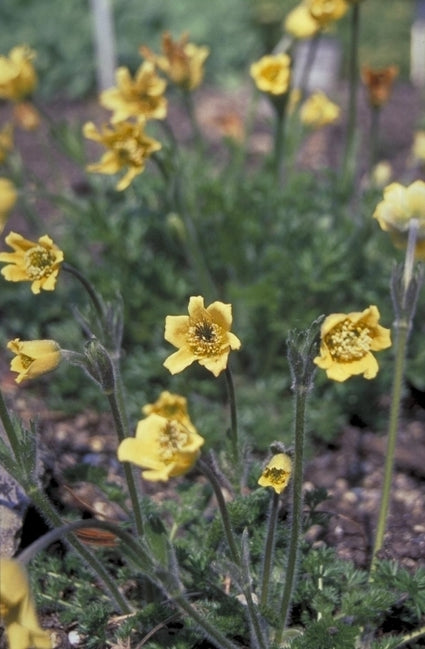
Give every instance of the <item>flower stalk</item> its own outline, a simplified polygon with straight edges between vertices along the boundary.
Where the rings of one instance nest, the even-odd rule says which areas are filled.
[[[230,434],[233,458],[236,466],[239,466],[239,444],[238,427],[237,412],[236,399],[233,378],[229,365],[226,366],[225,373],[226,384],[230,410],[230,417],[231,421],[230,430]]]
[[[343,168],[342,185],[346,190],[351,184],[353,179],[355,167],[356,122],[357,114],[357,99],[359,80],[359,64],[358,60],[359,48],[360,16],[360,3],[354,2],[351,8],[350,35],[349,78],[349,91],[348,108],[347,125],[345,146],[343,162]]]
[[[268,602],[269,588],[271,572],[273,562],[275,543],[275,536],[279,507],[279,494],[273,490],[272,492],[266,537],[262,570],[261,591],[261,596],[260,603],[262,608],[266,607]]]

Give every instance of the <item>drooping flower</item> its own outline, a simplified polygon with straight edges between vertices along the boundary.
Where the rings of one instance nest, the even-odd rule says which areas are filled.
[[[362,66],[361,77],[363,82],[368,92],[368,97],[370,105],[378,108],[385,104],[389,99],[394,81],[398,75],[398,66],[392,65],[385,68],[379,69],[373,69],[367,66]]]
[[[104,126],[100,132],[92,122],[84,124],[83,133],[87,138],[101,143],[107,150],[98,163],[88,165],[87,170],[91,172],[113,175],[127,168],[127,171],[117,184],[116,189],[120,191],[126,189],[131,183],[135,177],[144,171],[147,160],[151,154],[161,149],[161,143],[145,134],[144,123],[121,122],[110,126]]]
[[[147,416],[151,414],[156,414],[171,420],[176,420],[192,432],[197,432],[190,419],[187,408],[187,399],[180,395],[171,393],[168,391],[163,391],[155,403],[145,405],[142,409],[143,414]]]
[[[20,383],[25,380],[36,378],[55,369],[60,363],[62,359],[61,350],[58,344],[53,340],[40,340],[22,341],[18,338],[7,343],[7,348],[13,352],[16,356],[12,359],[10,367],[13,372],[17,372],[16,382]]]
[[[179,373],[191,364],[196,361],[217,376],[226,368],[230,351],[239,349],[241,345],[240,341],[230,330],[232,322],[232,305],[217,301],[205,308],[204,303],[204,298],[200,296],[192,296],[189,301],[188,316],[167,316],[165,324],[165,339],[176,347],[178,351],[169,356],[163,364],[172,374]]]
[[[100,105],[114,112],[110,122],[115,123],[131,118],[140,118],[144,120],[155,119],[165,119],[167,112],[167,101],[164,95],[166,88],[166,81],[159,77],[152,62],[147,61],[140,65],[133,79],[127,67],[120,67],[116,72],[116,86],[103,91],[100,95]]]
[[[312,94],[303,104],[300,111],[300,120],[305,125],[314,128],[320,128],[323,126],[333,123],[339,118],[340,112],[340,108],[333,102],[322,92],[319,91]]]
[[[176,419],[169,419],[156,414],[152,414],[138,422],[135,438],[127,438],[120,443],[118,450],[118,459],[122,461],[131,462],[143,468],[142,477],[150,481],[166,481],[170,478],[182,475],[191,469],[199,456],[200,449],[204,442],[203,438],[198,434],[194,428],[189,428]]]
[[[0,234],[3,230],[10,210],[14,207],[17,199],[17,192],[15,186],[12,181],[6,178],[0,177]]]
[[[288,91],[291,74],[291,60],[288,54],[284,53],[273,55],[266,55],[250,66],[250,74],[259,90],[274,95],[280,95],[284,94]]]
[[[298,5],[287,14],[284,25],[286,32],[295,38],[302,39],[311,38],[320,31],[320,24],[312,15],[306,2],[302,2]]]
[[[8,264],[0,271],[6,280],[15,282],[20,281],[32,281],[31,289],[34,294],[38,294],[42,290],[54,290],[59,269],[64,257],[63,252],[56,246],[48,235],[41,236],[36,243],[31,241],[14,232],[10,232],[4,241],[15,250],[11,253],[0,252],[0,261]]]
[[[264,469],[258,481],[258,485],[265,487],[272,487],[278,495],[285,489],[289,482],[292,471],[292,462],[290,457],[284,453],[278,453],[273,456]]]
[[[0,557],[0,616],[4,622],[7,637],[10,649],[51,649],[52,645],[49,635],[39,625],[35,608],[30,589],[29,579],[24,567],[18,560]]]
[[[326,317],[321,327],[321,336],[320,355],[314,359],[315,364],[326,371],[328,378],[337,381],[342,382],[354,375],[362,374],[367,380],[375,377],[379,368],[378,364],[372,352],[380,351],[391,346],[390,330],[385,328],[378,324],[380,316],[377,307],[372,305],[361,312],[339,313]]]
[[[198,46],[188,41],[188,34],[183,34],[179,40],[173,40],[169,32],[164,32],[162,36],[162,47],[163,55],[156,56],[150,49],[145,46],[141,46],[140,53],[149,60],[155,63],[159,69],[163,71],[172,82],[186,90],[192,91],[201,84],[204,74],[204,64],[210,52],[209,48],[205,46]]]
[[[0,163],[4,162],[8,155],[10,151],[12,151],[14,145],[13,136],[13,125],[10,123],[6,123],[0,130]]]
[[[319,24],[322,29],[331,23],[343,17],[348,10],[349,6],[346,0],[308,0],[308,8],[312,16]]]
[[[406,247],[410,221],[415,218],[417,222],[417,234],[415,254],[418,259],[425,259],[425,182],[421,180],[416,180],[407,187],[395,182],[387,186],[384,190],[384,195],[383,200],[377,205],[372,218],[376,218],[381,228],[389,233],[393,242],[397,247],[402,248]]]
[[[25,45],[14,47],[9,53],[8,57],[0,56],[0,98],[15,102],[19,102],[31,95],[35,88],[37,83],[37,76],[33,64],[35,53],[32,49]]]

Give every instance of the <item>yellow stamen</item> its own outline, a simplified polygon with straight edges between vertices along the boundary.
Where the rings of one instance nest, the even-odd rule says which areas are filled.
[[[205,320],[201,320],[194,323],[189,326],[187,339],[192,352],[197,356],[214,356],[220,353],[225,332],[218,324]]]
[[[182,426],[178,424],[178,422],[172,420],[167,422],[163,429],[162,433],[159,437],[159,444],[161,449],[160,454],[163,461],[172,461],[176,453],[184,451],[185,447],[189,440],[189,436]]]
[[[53,266],[56,260],[55,255],[41,246],[35,246],[27,251],[24,256],[26,272],[31,279],[38,279],[50,275],[53,270]]]
[[[325,338],[325,342],[333,359],[339,362],[349,362],[362,358],[369,352],[372,339],[370,329],[363,323],[353,323],[351,320],[347,319],[337,325],[329,332]]]

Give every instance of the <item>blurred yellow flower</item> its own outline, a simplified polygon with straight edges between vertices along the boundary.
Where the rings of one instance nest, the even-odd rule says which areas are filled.
[[[151,154],[161,149],[161,144],[156,140],[146,135],[143,123],[121,122],[112,126],[105,125],[100,132],[92,122],[87,122],[82,129],[86,138],[99,142],[108,150],[102,157],[98,163],[91,164],[86,167],[87,171],[111,175],[127,168],[127,171],[117,184],[116,189],[120,191],[126,189],[131,183],[135,177],[144,171],[147,160]]]
[[[374,187],[382,189],[384,187],[390,182],[393,172],[391,164],[387,160],[382,160],[374,166],[371,172],[371,181]]]
[[[14,559],[0,557],[0,614],[5,626],[9,649],[51,649],[52,645],[48,633],[39,626],[35,608],[31,594],[28,576],[23,565]]]
[[[342,18],[348,10],[349,6],[345,0],[307,0],[308,4],[308,8],[312,16],[319,24],[321,28],[325,27],[330,23]]]
[[[163,391],[155,403],[145,405],[142,409],[143,414],[147,416],[151,414],[156,414],[166,418],[176,420],[190,430],[196,432],[196,431],[190,419],[187,408],[187,399],[180,395],[171,393],[168,391]]]
[[[199,456],[200,448],[205,440],[198,434],[194,428],[188,428],[177,420],[163,417],[157,414],[151,414],[138,422],[135,438],[127,438],[120,443],[118,450],[118,460],[126,462],[131,462],[143,468],[142,477],[150,481],[167,481],[171,477],[183,475],[193,466]]]
[[[13,138],[13,125],[10,123],[6,123],[0,131],[0,164],[6,159],[9,152],[13,150],[14,143]]]
[[[8,216],[10,211],[14,206],[16,202],[17,198],[17,192],[15,186],[12,181],[6,178],[0,177],[0,234],[3,230]]]
[[[40,125],[41,119],[38,111],[31,102],[21,102],[19,103],[15,103],[13,109],[13,119],[16,125],[23,130],[28,131],[36,130]]]
[[[383,200],[378,204],[372,218],[376,218],[381,228],[389,233],[395,245],[400,248],[404,248],[407,244],[408,232],[411,219],[417,219],[418,227],[415,254],[418,259],[425,259],[425,182],[421,180],[417,180],[407,187],[395,182],[387,186],[384,190]]]
[[[187,90],[193,90],[201,84],[204,74],[204,64],[210,52],[209,48],[205,46],[197,46],[192,43],[188,42],[188,35],[184,34],[177,40],[173,41],[169,32],[164,32],[162,36],[162,47],[163,55],[156,56],[150,49],[145,46],[141,46],[140,51],[143,56],[157,65],[159,69],[163,71],[173,83]]]
[[[363,66],[361,73],[362,80],[368,92],[368,97],[370,105],[374,107],[380,107],[388,101],[389,99],[394,81],[398,75],[398,66],[392,65],[385,68],[379,69],[373,69],[367,66]]]
[[[321,328],[321,337],[320,356],[315,357],[314,362],[322,369],[326,370],[328,378],[342,383],[351,376],[361,374],[367,379],[375,378],[379,368],[377,361],[371,352],[385,349],[391,346],[390,330],[378,325],[380,315],[377,307],[372,305],[361,312],[354,312],[346,314],[342,313],[333,314],[325,318]]]
[[[303,104],[300,111],[300,119],[303,124],[309,127],[318,128],[332,123],[338,120],[340,113],[340,108],[334,103],[322,92],[314,92]]]
[[[189,301],[188,316],[166,316],[164,339],[177,347],[178,351],[169,356],[163,364],[172,374],[179,373],[191,364],[196,361],[217,376],[226,368],[230,351],[239,349],[241,345],[240,341],[230,330],[232,322],[232,305],[217,301],[204,308],[204,298],[200,296],[192,296]]]
[[[120,67],[116,72],[116,87],[105,90],[100,95],[100,105],[114,112],[110,122],[115,123],[131,118],[140,118],[144,120],[155,119],[165,119],[167,112],[167,101],[164,95],[166,88],[166,81],[158,76],[153,62],[145,61],[138,69],[133,79],[127,67]]]
[[[39,294],[41,289],[48,290],[54,290],[60,265],[64,258],[63,252],[56,246],[48,235],[41,236],[36,243],[31,241],[14,232],[10,232],[5,239],[6,243],[15,250],[11,253],[0,252],[0,261],[8,264],[0,271],[6,280],[14,282],[21,281],[32,281],[31,289],[34,294]]]
[[[37,76],[32,62],[35,57],[35,52],[27,46],[15,46],[9,53],[8,57],[0,56],[0,98],[17,102],[21,101],[33,92],[37,83]]]
[[[18,337],[7,344],[7,348],[17,355],[12,359],[10,367],[13,372],[17,372],[16,382],[21,383],[22,381],[32,379],[56,369],[62,359],[61,350],[58,344],[53,340],[41,340],[21,341]]]
[[[250,68],[250,74],[259,90],[274,95],[281,95],[287,92],[289,87],[291,72],[291,60],[288,54],[282,53],[280,54],[263,56],[262,58],[252,64]]]
[[[292,462],[290,457],[284,453],[278,453],[272,457],[264,469],[258,481],[258,485],[265,487],[272,487],[278,495],[285,489],[289,482],[292,471]]]
[[[423,163],[425,162],[425,130],[420,130],[415,133],[414,138],[412,149],[412,154],[415,161]]]
[[[320,31],[320,24],[312,15],[308,7],[307,2],[302,2],[298,5],[287,14],[284,25],[285,31],[292,36],[299,39],[311,38]]]

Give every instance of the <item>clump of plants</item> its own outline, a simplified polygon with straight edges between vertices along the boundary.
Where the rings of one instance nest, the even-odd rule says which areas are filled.
[[[348,208],[357,191],[355,147],[359,2],[307,0],[285,18],[286,38],[249,68],[256,90],[269,100],[274,131],[272,152],[264,158],[249,159],[249,126],[229,114],[221,122],[224,139],[216,159],[197,119],[196,91],[202,83],[210,49],[164,32],[159,54],[142,45],[142,63],[133,73],[124,65],[117,70],[115,86],[101,93],[99,102],[111,115],[103,126],[90,121],[82,126],[83,137],[104,148],[98,161],[86,164],[88,186],[81,195],[52,196],[74,219],[51,234],[8,232],[0,259],[12,324],[25,331],[24,309],[33,314],[36,299],[48,307],[28,329],[63,335],[24,337],[13,331],[7,344],[17,383],[25,385],[71,366],[109,409],[121,474],[119,485],[109,482],[105,466],[90,467],[85,473],[123,513],[122,520],[109,520],[94,510],[89,520],[59,509],[45,492],[39,474],[37,425],[23,426],[0,392],[0,414],[6,437],[0,440],[0,461],[51,528],[17,555],[0,557],[0,609],[10,649],[48,649],[54,643],[35,611],[58,611],[64,624],[77,621],[79,638],[86,647],[215,647],[219,649],[336,648],[395,649],[416,644],[425,633],[425,573],[421,567],[414,573],[382,557],[389,512],[394,459],[408,345],[423,278],[425,215],[425,182],[389,183],[381,197],[372,184],[361,202],[365,213],[354,219]],[[380,504],[368,568],[340,559],[335,548],[311,546],[304,535],[312,525],[327,519],[320,507],[327,493],[303,488],[309,425],[325,396],[354,377],[365,379],[361,394],[369,395],[390,347],[393,353],[391,402]],[[323,128],[340,118],[341,109],[319,91],[308,96],[307,67],[299,88],[293,87],[294,46],[299,39],[318,39],[329,24],[352,15],[352,61],[346,137],[340,172],[312,178],[295,168],[296,152],[309,130]],[[37,84],[33,51],[19,45],[0,61],[0,96],[9,102],[15,126],[37,129],[44,113],[30,101]],[[373,218],[404,254],[404,261],[393,267],[391,282],[394,328],[383,326],[376,296],[386,300],[381,259],[371,244]],[[13,149],[12,124],[2,131],[3,158],[17,183],[26,176]],[[375,121],[390,92],[393,74],[378,76],[385,89],[370,88]],[[56,139],[77,160],[83,160],[82,140],[52,127]],[[174,102],[184,109],[191,134],[181,139],[168,115]],[[62,292],[74,303],[72,324],[51,304]],[[4,222],[17,197],[14,181],[4,177]],[[378,278],[373,290],[362,285],[358,272],[368,262]],[[12,291],[30,286],[32,295],[19,305]],[[372,178],[378,147],[372,140],[368,178]],[[45,553],[58,540],[65,544],[62,554]],[[280,412],[279,400],[292,401],[290,416]],[[29,201],[29,229],[39,224]],[[203,395],[194,418],[191,397]],[[272,387],[277,400],[270,405],[263,400]],[[93,239],[81,236],[85,220]],[[104,176],[114,176],[113,184],[102,184]],[[291,273],[297,255],[299,273]],[[146,398],[159,385],[154,401]],[[384,323],[391,311],[383,305]]]

